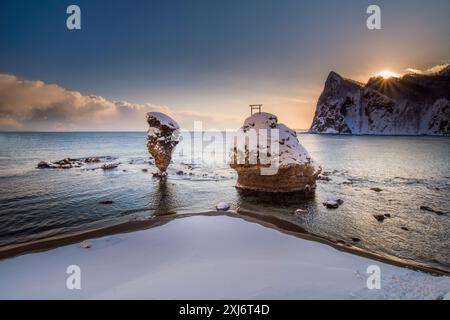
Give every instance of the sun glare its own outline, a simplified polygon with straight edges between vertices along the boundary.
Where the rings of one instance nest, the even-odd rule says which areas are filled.
[[[380,76],[384,78],[384,79],[388,79],[394,77],[399,77],[399,74],[396,73],[389,70],[384,70],[380,72],[376,75],[379,76]]]

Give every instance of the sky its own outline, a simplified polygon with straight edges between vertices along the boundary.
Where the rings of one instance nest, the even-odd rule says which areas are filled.
[[[404,0],[376,1],[354,0],[327,1],[273,0],[191,0],[187,1],[161,0],[102,1],[98,0],[43,0],[39,1],[17,0],[2,0],[0,4],[0,130],[77,131],[104,130],[146,130],[145,113],[149,111],[162,111],[172,116],[186,129],[193,128],[193,121],[203,121],[204,129],[230,129],[239,127],[249,114],[248,104],[261,103],[264,111],[276,114],[280,121],[293,128],[309,128],[314,114],[316,103],[329,72],[333,70],[345,77],[364,82],[382,70],[390,70],[401,75],[408,69],[424,70],[439,64],[448,63],[450,58],[450,0]],[[81,8],[81,30],[68,30],[66,26],[66,8],[73,3]],[[367,8],[371,3],[381,7],[381,30],[369,30],[366,26]]]

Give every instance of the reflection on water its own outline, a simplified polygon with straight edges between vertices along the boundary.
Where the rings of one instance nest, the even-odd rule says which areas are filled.
[[[286,206],[297,206],[298,209],[310,203],[315,203],[315,192],[306,193],[302,191],[303,192],[298,192],[273,194],[264,192],[244,191],[246,190],[238,189],[238,200],[239,206],[251,205],[253,203],[259,205],[263,204],[268,205],[272,205],[277,207],[282,208]]]
[[[176,196],[174,193],[173,187],[168,181],[164,179],[160,180],[155,189],[151,194],[150,198],[153,199],[153,205],[155,209],[154,214],[156,216],[162,216],[167,215],[176,214],[176,206],[177,208]]]
[[[148,156],[145,144],[145,133],[0,133],[0,246],[31,241],[65,233],[106,226],[129,221],[144,220],[157,216],[210,212],[218,202],[225,201],[231,203],[233,209],[266,222],[271,219],[287,221],[289,229],[294,225],[308,233],[375,252],[450,270],[449,210],[450,206],[450,139],[426,137],[350,137],[324,136],[301,134],[300,139],[315,160],[322,165],[330,181],[320,180],[314,197],[304,198],[297,196],[283,197],[245,195],[238,193],[234,187],[237,175],[223,163],[212,163],[206,155],[195,154],[194,159],[175,153],[166,182],[152,177],[153,166],[147,162]],[[68,157],[86,157],[95,155],[108,155],[116,157],[121,164],[117,169],[109,171],[81,168],[66,170],[36,170],[36,165],[41,159],[56,160]],[[326,209],[322,204],[330,195],[344,199],[343,205],[334,210]],[[448,214],[441,215],[419,209],[424,205]],[[382,223],[374,218],[375,214],[390,215]],[[296,209],[307,210],[305,214],[294,215]],[[227,149],[222,147],[215,152],[222,152]],[[380,188],[380,193],[371,189]]]

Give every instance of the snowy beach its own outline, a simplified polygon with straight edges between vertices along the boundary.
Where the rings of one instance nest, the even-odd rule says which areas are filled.
[[[0,299],[81,299],[128,299],[272,299],[443,299],[450,290],[450,277],[433,275],[391,265],[337,250],[327,245],[302,239],[237,218],[222,216],[198,216],[176,219],[166,224],[145,230],[93,239],[83,243],[70,245],[46,251],[28,254],[0,261]],[[65,272],[70,265],[79,265],[81,273],[81,290],[68,290],[65,283],[70,275]],[[379,266],[381,274],[381,288],[372,290],[367,289],[367,268],[373,265]]]

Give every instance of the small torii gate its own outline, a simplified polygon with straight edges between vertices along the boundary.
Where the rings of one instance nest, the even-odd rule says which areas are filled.
[[[258,111],[258,113],[261,113],[261,109],[263,105],[261,104],[252,104],[250,105],[251,113],[251,117],[253,114],[254,109],[256,111]]]

